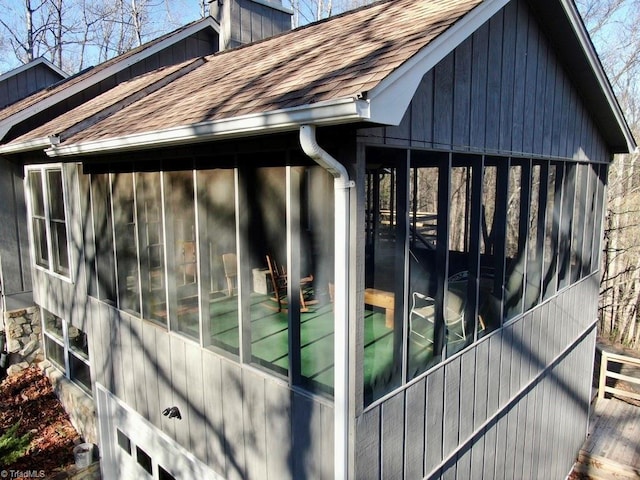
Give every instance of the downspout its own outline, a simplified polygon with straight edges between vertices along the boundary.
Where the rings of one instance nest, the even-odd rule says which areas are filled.
[[[301,125],[300,130],[300,143],[304,153],[334,177],[335,212],[334,219],[335,224],[334,237],[335,250],[334,269],[334,283],[335,287],[334,300],[334,478],[338,480],[348,480],[350,460],[349,455],[350,448],[349,411],[349,301],[348,293],[349,283],[349,232],[350,188],[354,186],[345,167],[318,145],[316,138],[316,125]]]

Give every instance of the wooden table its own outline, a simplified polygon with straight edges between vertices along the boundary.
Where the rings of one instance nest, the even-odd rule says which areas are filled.
[[[394,295],[392,292],[371,288],[366,288],[364,292],[364,304],[379,307],[385,309],[385,326],[392,329],[394,325],[394,308],[395,302]]]

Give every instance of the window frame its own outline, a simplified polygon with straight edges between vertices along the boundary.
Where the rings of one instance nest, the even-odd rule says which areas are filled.
[[[62,164],[47,164],[34,166],[25,166],[25,172],[24,185],[26,193],[25,197],[27,204],[29,221],[28,226],[31,260],[34,268],[69,282],[73,282],[73,275],[74,267],[71,253],[69,221],[68,191],[65,170]],[[48,176],[52,172],[59,172],[61,177],[62,209],[64,220],[53,218],[51,190]],[[52,230],[54,225],[64,225],[67,262],[67,267],[60,266],[60,252],[54,252],[54,234]],[[47,260],[45,265],[38,261],[36,251],[40,249],[35,247],[41,238],[37,238],[33,223],[35,218],[44,221],[44,238],[47,248]],[[31,183],[31,176],[32,172],[40,172],[39,180],[42,198],[43,215],[35,215],[33,197],[34,192]],[[60,242],[55,242],[58,246]]]
[[[54,367],[63,373],[66,378],[72,382],[88,395],[92,397],[91,363],[88,348],[86,354],[80,351],[72,346],[69,337],[69,332],[70,328],[75,328],[83,334],[87,336],[86,332],[73,325],[68,321],[63,318],[44,308],[40,307],[42,330],[43,336],[45,337],[43,342],[45,357]],[[88,367],[89,371],[89,386],[76,379],[72,371],[72,358]],[[61,321],[62,331],[62,338],[46,329],[46,318],[48,314]],[[60,365],[57,361],[52,361],[46,340],[50,341],[62,348],[63,360],[64,365]]]

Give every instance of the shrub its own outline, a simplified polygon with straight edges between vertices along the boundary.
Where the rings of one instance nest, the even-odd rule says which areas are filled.
[[[24,455],[29,445],[31,438],[31,434],[27,433],[23,435],[16,435],[21,421],[18,421],[0,436],[0,465],[9,465],[13,463],[18,459]]]

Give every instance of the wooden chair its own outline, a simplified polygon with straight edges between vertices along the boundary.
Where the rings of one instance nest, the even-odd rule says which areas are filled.
[[[222,255],[222,259],[225,276],[227,284],[228,296],[233,296],[234,287],[237,277],[237,258],[235,253],[226,253]]]
[[[273,291],[274,295],[270,298],[278,304],[278,312],[282,311],[286,311],[285,305],[287,304],[287,273],[284,267],[279,268],[275,261],[270,255],[266,255],[266,259]],[[308,306],[318,302],[304,297],[310,295],[313,278],[313,274],[300,279],[300,311],[304,313],[309,311]]]

